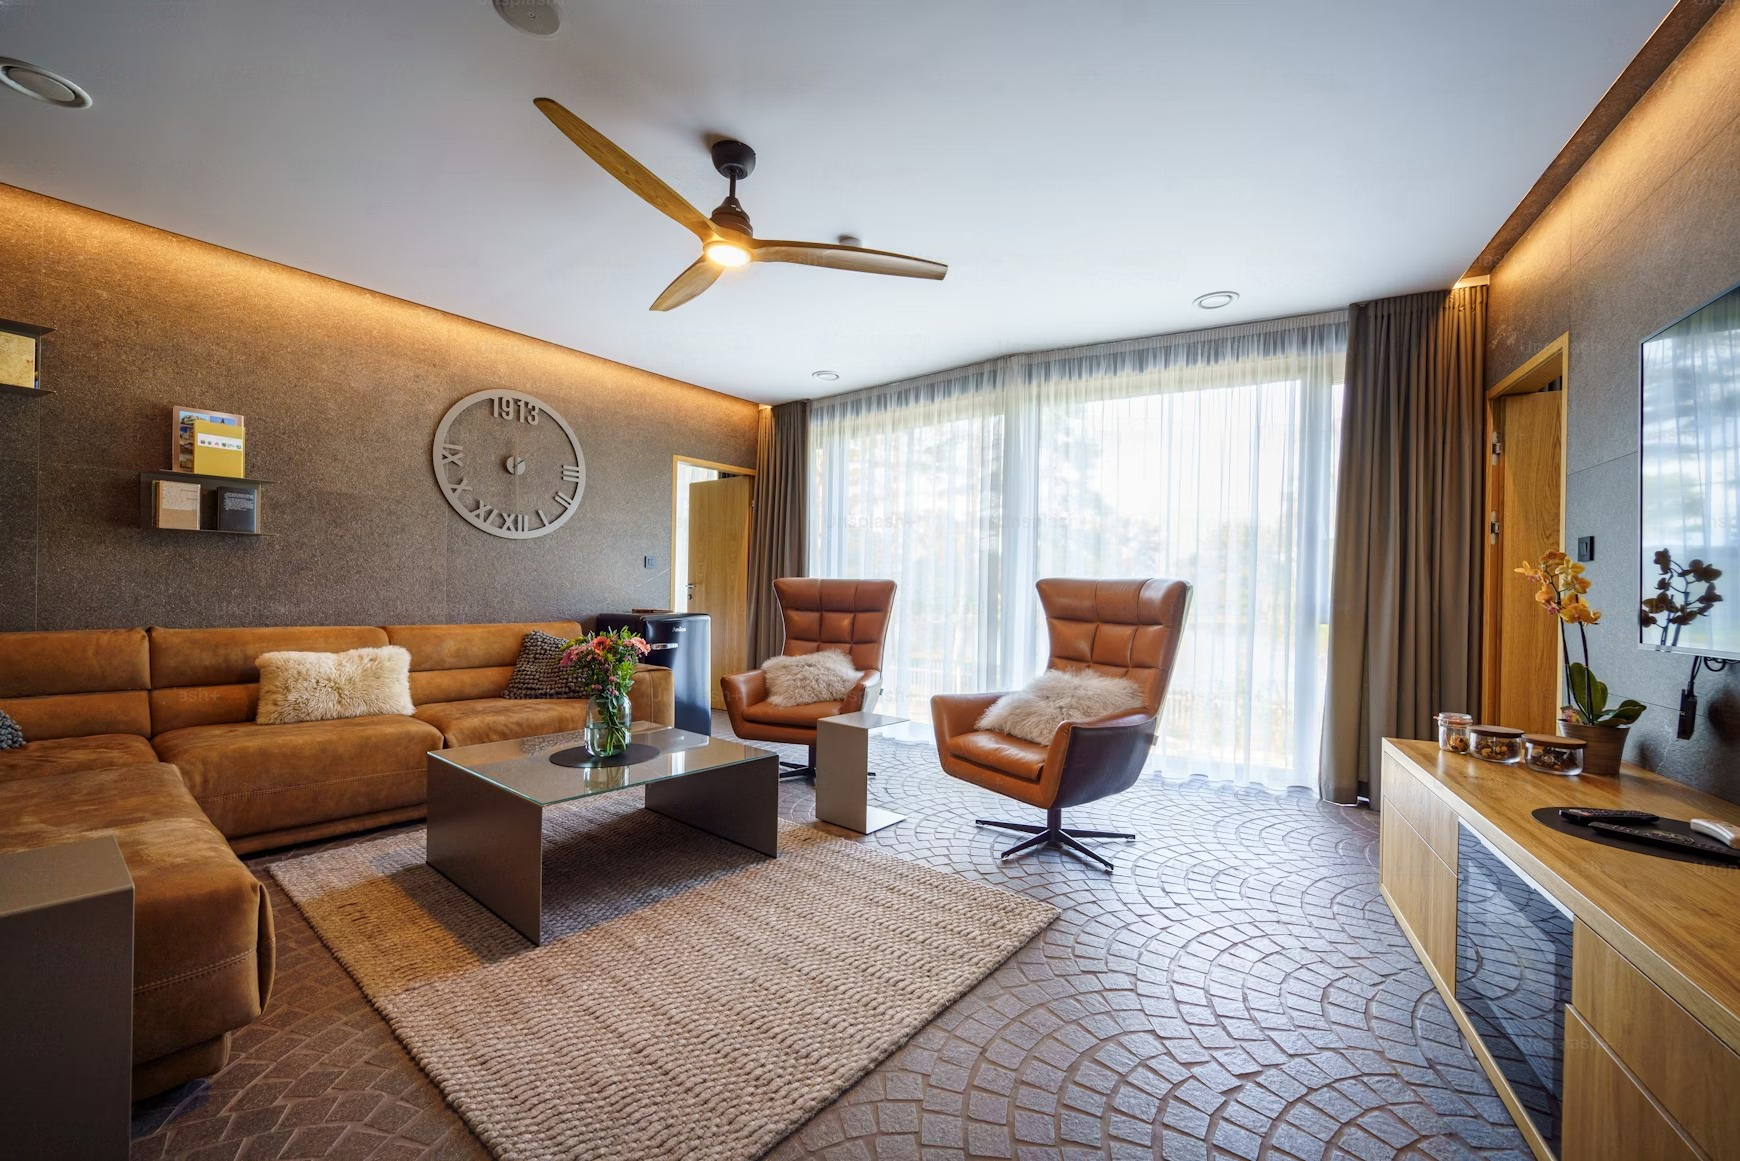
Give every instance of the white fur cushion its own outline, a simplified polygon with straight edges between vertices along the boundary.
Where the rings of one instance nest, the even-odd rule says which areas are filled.
[[[825,649],[814,653],[770,658],[762,666],[768,689],[767,703],[776,706],[792,706],[842,700],[863,675],[854,667],[848,655],[841,651]]]
[[[1048,670],[1020,691],[1000,697],[977,721],[975,728],[1003,733],[1042,745],[1049,745],[1062,722],[1096,718],[1125,709],[1136,709],[1142,707],[1142,694],[1134,682],[1085,670]]]
[[[401,646],[363,647],[342,652],[279,651],[263,654],[256,658],[261,677],[256,721],[261,724],[281,724],[387,714],[411,715],[414,711],[408,681],[410,653]]]

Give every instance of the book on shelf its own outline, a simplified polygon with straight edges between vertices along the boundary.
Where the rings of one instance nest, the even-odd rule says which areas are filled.
[[[200,530],[202,490],[197,483],[156,479],[153,483],[153,512],[154,526],[158,528],[190,530]]]
[[[195,436],[194,425],[199,422],[241,429],[245,427],[244,417],[238,414],[187,407],[177,407],[173,409],[171,462],[174,470],[182,472],[195,472],[199,470],[195,466]],[[237,470],[236,475],[243,474]]]
[[[22,334],[0,329],[0,385],[36,389],[40,388],[37,363],[40,340],[33,334]]]
[[[227,532],[258,533],[258,494],[255,488],[242,486],[221,486],[215,489],[218,518],[218,528]]]

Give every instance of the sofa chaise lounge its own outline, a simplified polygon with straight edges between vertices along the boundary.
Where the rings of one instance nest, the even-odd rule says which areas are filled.
[[[575,621],[532,624],[97,630],[0,633],[0,708],[19,722],[28,744],[0,752],[0,852],[114,834],[135,883],[134,1094],[136,1100],[223,1068],[231,1034],[259,1016],[270,995],[274,962],[272,919],[266,892],[238,855],[422,817],[426,752],[442,748],[580,728],[587,712],[584,699],[509,700],[502,697],[524,634],[536,628],[565,638],[581,632]],[[287,649],[330,651],[390,643],[411,652],[414,713],[275,726],[255,724],[259,653]],[[668,725],[675,720],[671,673],[642,666],[631,694],[635,717]]]

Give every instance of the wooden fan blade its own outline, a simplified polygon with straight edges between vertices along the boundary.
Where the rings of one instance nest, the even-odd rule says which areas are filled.
[[[751,240],[750,244],[755,260],[760,261],[791,263],[877,274],[941,280],[949,270],[946,264],[895,253],[841,245],[777,240]]]
[[[650,204],[694,233],[705,243],[716,235],[708,219],[643,165],[554,100],[538,97],[533,103],[557,128],[609,174]]]
[[[683,272],[662,292],[649,309],[655,311],[668,311],[693,299],[709,288],[720,275],[722,269],[703,256]]]

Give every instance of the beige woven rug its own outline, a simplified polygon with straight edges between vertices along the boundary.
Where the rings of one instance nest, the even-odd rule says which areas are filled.
[[[1048,904],[887,855],[809,827],[781,823],[779,859],[772,860],[644,810],[637,791],[546,812],[546,943],[536,948],[425,864],[423,834],[414,832],[276,863],[271,871],[476,1135],[501,1158],[699,1158],[756,1158],[806,1121],[1047,925],[1058,912]]]

